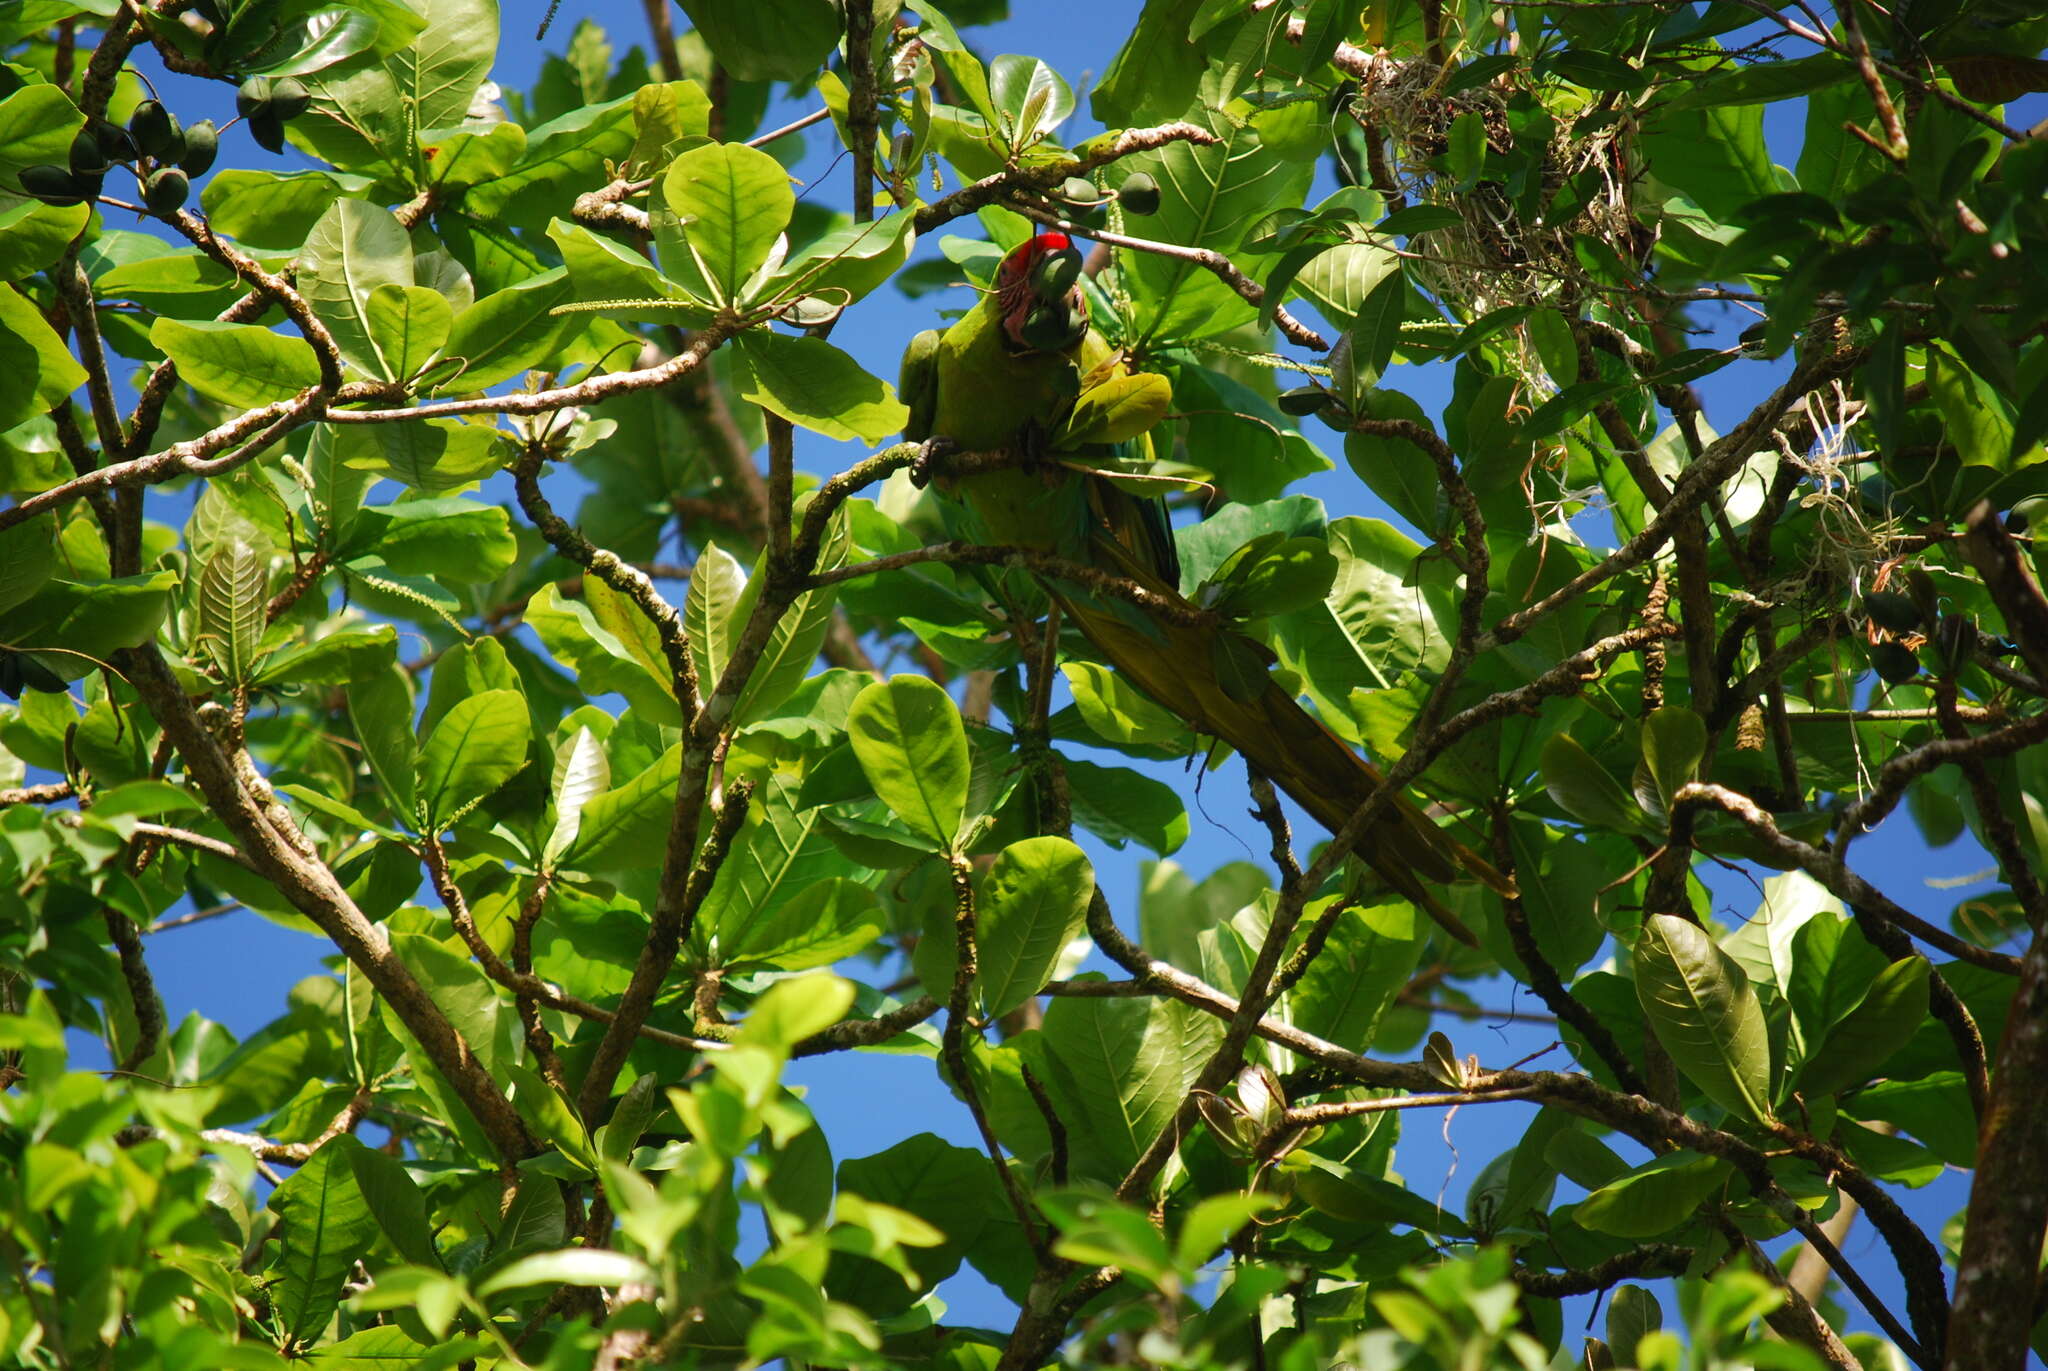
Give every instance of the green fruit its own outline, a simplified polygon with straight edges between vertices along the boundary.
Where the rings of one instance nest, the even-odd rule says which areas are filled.
[[[96,137],[90,129],[81,131],[73,140],[68,157],[69,168],[74,174],[91,175],[104,173],[110,165],[109,160]]]
[[[1320,412],[1329,401],[1329,393],[1318,386],[1306,385],[1281,392],[1275,401],[1282,412],[1295,417],[1304,417]]]
[[[901,130],[892,139],[890,151],[890,166],[900,173],[904,171],[916,147],[916,137],[910,130]]]
[[[190,182],[186,173],[177,167],[160,169],[149,177],[144,188],[144,202],[152,213],[167,217],[182,208],[189,196]]]
[[[1910,596],[1888,591],[1874,591],[1865,595],[1862,606],[1867,618],[1880,627],[1898,633],[1907,633],[1919,630],[1922,622],[1921,611]]]
[[[1920,673],[1920,664],[1915,654],[1896,642],[1883,641],[1870,646],[1870,661],[1880,677],[1888,683],[1899,684],[1913,680]]]
[[[134,140],[125,128],[108,120],[96,118],[88,126],[108,163],[133,163],[139,155]]]
[[[81,203],[88,197],[86,184],[66,167],[49,164],[37,164],[22,169],[18,174],[18,180],[24,193],[47,204],[58,205],[71,205]]]
[[[173,158],[183,150],[181,133],[177,119],[159,101],[147,100],[137,106],[128,123],[128,130],[142,155],[157,158]]]
[[[1085,317],[1054,306],[1041,306],[1031,311],[1020,331],[1021,340],[1035,350],[1045,352],[1062,351],[1078,342],[1085,330]]]
[[[1160,206],[1160,194],[1156,180],[1148,173],[1138,172],[1126,178],[1119,191],[1119,201],[1126,212],[1141,216],[1156,214]]]
[[[295,77],[285,76],[273,82],[270,94],[271,107],[280,120],[288,121],[304,113],[310,107],[311,95],[306,86]]]
[[[272,99],[272,83],[268,77],[252,76],[242,83],[236,93],[236,108],[238,116],[245,119],[253,117],[270,106]]]
[[[1079,251],[1069,248],[1041,256],[1032,268],[1030,286],[1037,298],[1051,302],[1062,300],[1074,287],[1081,275],[1083,262]]]
[[[1093,183],[1082,177],[1070,177],[1063,184],[1058,194],[1060,199],[1079,204],[1093,203],[1101,198],[1100,193]]]
[[[216,159],[218,148],[218,132],[212,120],[203,120],[185,130],[186,149],[177,166],[189,177],[197,177],[208,171]]]
[[[274,111],[267,107],[247,117],[247,126],[252,137],[261,147],[274,154],[281,153],[284,143],[283,124]]]

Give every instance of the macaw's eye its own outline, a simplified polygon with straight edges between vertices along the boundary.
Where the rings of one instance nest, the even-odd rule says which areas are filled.
[[[1081,254],[1070,246],[1064,249],[1044,254],[1031,266],[1029,280],[1032,291],[1038,298],[1049,301],[1059,300],[1071,290],[1079,278],[1083,265]]]

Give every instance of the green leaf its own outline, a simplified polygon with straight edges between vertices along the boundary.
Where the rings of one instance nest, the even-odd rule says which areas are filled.
[[[648,768],[624,783],[597,795],[586,804],[577,841],[565,855],[565,863],[582,869],[599,870],[646,865],[648,853],[664,851],[675,810],[675,794],[681,768],[682,746],[676,743]]]
[[[524,618],[551,654],[575,674],[584,691],[592,695],[617,691],[652,722],[675,726],[682,722],[680,709],[664,675],[656,675],[624,641],[600,624],[586,603],[562,597],[551,583],[532,596]],[[705,677],[705,665],[698,659],[700,679]]]
[[[396,667],[353,683],[347,694],[348,707],[356,738],[372,773],[383,790],[391,810],[409,824],[416,820],[414,775],[416,746],[413,722],[413,703],[406,674]]]
[[[286,1347],[309,1341],[321,1334],[339,1303],[345,1278],[377,1237],[377,1223],[364,1196],[350,1160],[351,1148],[362,1144],[345,1133],[327,1142],[272,1192],[267,1207],[277,1215],[277,1252],[271,1267],[270,1299],[278,1333]]]
[[[375,287],[365,303],[364,315],[369,337],[390,375],[397,378],[413,378],[439,355],[448,338],[455,313],[443,294],[420,285],[399,285],[386,282]]]
[[[1622,1285],[1613,1292],[1606,1319],[1607,1342],[1618,1366],[1638,1365],[1637,1348],[1643,1336],[1662,1327],[1662,1311],[1656,1296],[1642,1286]]]
[[[1375,386],[1392,360],[1407,302],[1408,283],[1397,258],[1395,264],[1370,290],[1360,302],[1351,329],[1353,366],[1360,385]]]
[[[438,1267],[441,1263],[433,1238],[424,1196],[400,1159],[369,1147],[346,1133],[332,1140],[342,1148],[365,1204],[378,1229],[405,1261],[427,1267]]]
[[[441,351],[444,358],[462,365],[447,383],[478,390],[493,386],[552,360],[566,341],[585,326],[585,320],[572,316],[550,316],[550,310],[572,298],[573,288],[565,270],[555,269],[482,297],[454,317]]]
[[[423,24],[418,39],[383,57],[372,50],[304,78],[313,98],[312,107],[288,125],[291,139],[330,164],[415,188],[425,183],[426,171],[416,147],[421,131],[449,129],[463,123],[479,87],[488,75],[498,44],[498,7],[494,0],[408,0]]]
[[[284,173],[225,166],[210,174],[200,200],[214,230],[236,240],[242,247],[273,251],[295,252],[330,207],[349,189],[361,190],[367,181],[323,170]]]
[[[332,448],[335,458],[348,468],[390,478],[416,490],[436,492],[458,489],[494,473],[503,463],[499,434],[489,423],[468,423],[455,419],[416,419],[370,425],[338,425]],[[383,519],[413,520],[412,513],[403,504],[385,511]],[[475,569],[464,549],[451,553],[464,573]],[[430,563],[442,561],[433,552],[434,537],[453,537],[454,528],[430,537],[426,555]],[[408,538],[411,522],[395,526],[399,538]],[[395,529],[388,521],[383,526],[388,533]]]
[[[1571,816],[1595,828],[1626,832],[1639,828],[1643,823],[1640,811],[1622,785],[1585,748],[1566,733],[1554,733],[1544,742],[1539,770],[1551,799]]]
[[[770,410],[792,423],[835,439],[876,443],[901,431],[910,418],[907,408],[898,401],[892,387],[865,371],[852,357],[818,337],[798,338],[752,329],[732,341],[733,385],[741,398]]]
[[[578,835],[584,806],[609,785],[610,765],[601,743],[588,728],[580,728],[556,750],[551,786],[557,817],[543,850],[543,864],[549,866],[570,849]]]
[[[1308,1153],[1290,1155],[1287,1167],[1297,1193],[1315,1209],[1350,1224],[1373,1225],[1397,1224],[1448,1237],[1466,1237],[1470,1231],[1457,1215],[1393,1182]]]
[[[595,1174],[598,1168],[597,1153],[590,1137],[570,1100],[536,1071],[521,1064],[507,1062],[500,1067],[510,1078],[514,1089],[514,1105],[535,1134],[549,1143],[567,1159],[588,1173]]]
[[[1299,1026],[1331,1041],[1370,1044],[1385,1013],[1414,970],[1429,937],[1428,926],[1412,906],[1402,901],[1382,901],[1363,908],[1349,907],[1339,915],[1321,955],[1309,963],[1292,996],[1292,1012]],[[1310,907],[1310,917],[1321,917],[1326,902]]]
[[[0,432],[57,406],[86,380],[86,373],[38,310],[12,286],[0,286]]]
[[[1113,743],[1143,746],[1181,746],[1191,734],[1186,723],[1128,684],[1118,674],[1106,666],[1084,662],[1064,662],[1060,668],[1083,719],[1095,734]]]
[[[1729,1162],[1683,1150],[1660,1156],[1590,1194],[1572,1212],[1577,1224],[1592,1231],[1627,1238],[1652,1238],[1695,1222],[1703,1202],[1723,1188],[1734,1170]]]
[[[886,930],[886,917],[872,891],[854,880],[832,876],[800,890],[750,919],[733,936],[722,936],[714,965],[739,968],[766,967],[785,972],[825,967],[873,947]],[[735,901],[727,900],[720,908],[729,924],[731,914],[740,912]],[[820,842],[836,854],[828,838]]]
[[[493,124],[483,131],[465,130],[453,133],[423,148],[423,154],[430,160],[433,185],[449,192],[495,181],[505,176],[524,159],[528,146],[527,133],[520,125],[507,121]]]
[[[1681,707],[1665,706],[1650,713],[1643,721],[1641,740],[1643,766],[1654,787],[1652,792],[1666,812],[1679,788],[1697,778],[1707,743],[1706,722],[1694,711]]]
[[[843,22],[838,8],[828,0],[780,0],[770,7],[753,0],[678,0],[720,65],[743,81],[795,81],[812,75],[823,63],[841,35]]]
[[[524,1257],[496,1271],[477,1286],[478,1296],[487,1298],[505,1291],[536,1286],[568,1286],[613,1288],[629,1284],[656,1282],[658,1274],[640,1259],[619,1251],[591,1248],[570,1248]]]
[[[977,902],[979,967],[977,976],[984,1018],[997,1019],[1039,993],[1071,941],[1080,934],[1095,885],[1093,868],[1079,848],[1064,838],[1047,836],[1026,839],[1004,848],[981,883]]]
[[[1051,135],[1074,110],[1074,98],[1071,88],[1052,68],[1037,58],[1015,54],[997,56],[989,66],[989,99],[1000,130],[1013,149],[1021,150]]]
[[[238,686],[251,681],[265,621],[268,555],[238,540],[220,549],[206,562],[197,586],[198,637],[225,681]]]
[[[797,807],[795,786],[773,776],[758,787],[746,821],[699,912],[689,954],[711,968],[743,964],[772,964],[788,971],[827,963],[816,958],[851,942],[850,952],[871,939],[880,919],[869,890],[843,877],[847,867],[824,829],[825,811]]]
[[[345,361],[372,378],[390,380],[401,375],[379,347],[370,314],[369,299],[383,285],[403,290],[413,286],[413,250],[406,230],[389,210],[357,199],[336,200],[313,228],[297,258],[299,289],[332,336]]]
[[[957,708],[942,688],[923,676],[897,675],[864,688],[849,710],[847,725],[850,743],[875,793],[906,825],[943,848],[950,848],[964,821],[969,790],[970,761],[964,730]]]
[[[46,514],[0,530],[0,616],[33,597],[56,574],[57,562],[54,540],[57,529],[55,517]]]
[[[1888,1059],[1912,1037],[1927,1016],[1931,965],[1924,957],[1914,956],[1888,964],[1874,979],[1861,1003],[1837,1023],[1810,1056],[1799,1077],[1800,1089],[1811,1099],[1863,1082],[1878,1073]]]
[[[52,579],[31,597],[0,616],[0,641],[17,648],[56,649],[44,658],[47,665],[70,681],[88,673],[121,648],[132,647],[154,636],[165,615],[168,596],[180,580],[174,571],[86,584]]]
[[[150,328],[150,341],[178,366],[179,377],[207,398],[237,409],[252,409],[293,398],[320,383],[318,362],[312,346],[302,339],[283,335],[260,326],[206,322],[190,323],[160,316]]]
[[[1134,840],[1161,857],[1172,854],[1186,842],[1189,834],[1189,821],[1185,805],[1174,789],[1160,780],[1127,767],[1104,767],[1075,758],[1066,760],[1065,766],[1075,821],[1115,848]]]
[[[736,558],[712,541],[705,544],[693,568],[683,607],[684,622],[699,680],[709,689],[721,681],[731,660],[737,637],[745,623],[740,606],[748,588],[746,573]]]
[[[1177,1002],[1149,999],[1106,999],[1057,997],[1047,1011],[1040,1037],[1031,1044],[1030,1062],[1067,1126],[1073,1176],[1116,1182],[1172,1118],[1221,1038],[1222,1024]]]
[[[417,790],[423,821],[429,831],[443,828],[505,783],[525,765],[531,723],[524,698],[512,690],[494,690],[459,701],[434,728],[421,750],[417,765]]]
[[[86,205],[56,206],[30,202],[20,202],[0,208],[0,283],[22,279],[56,261],[85,226],[92,210]]]
[[[681,230],[697,269],[715,292],[715,304],[736,304],[745,299],[747,282],[768,258],[796,205],[786,170],[768,154],[739,144],[713,144],[690,150],[677,157],[663,177],[663,194],[668,210],[679,217]],[[692,276],[665,260],[669,276],[687,283]]]
[[[1684,1075],[1713,1101],[1743,1119],[1770,1122],[1770,1054],[1763,1011],[1741,967],[1698,926],[1674,915],[1654,914],[1646,920],[1635,948],[1634,966],[1638,998],[1648,1024]]]

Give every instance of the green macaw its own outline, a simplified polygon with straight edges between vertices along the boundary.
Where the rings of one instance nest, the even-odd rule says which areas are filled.
[[[1179,598],[1179,568],[1164,502],[1139,496],[1077,459],[1081,451],[1140,438],[1166,416],[1172,398],[1165,378],[1133,370],[1089,324],[1079,253],[1066,236],[1046,233],[1017,246],[1000,263],[993,290],[950,328],[919,333],[905,354],[898,393],[912,413],[904,434],[912,441],[945,440],[966,451],[1031,449],[1038,461],[936,483],[951,527],[977,542],[1042,550],[1125,577],[1158,595]],[[1251,689],[1218,673],[1215,636],[1230,629],[1202,629],[1152,619],[1122,600],[1109,601],[1074,585],[1045,579],[1041,587],[1121,676],[1199,732],[1220,738],[1334,833],[1380,782],[1380,773],[1269,679]],[[1468,874],[1507,894],[1513,883],[1399,796],[1357,843],[1355,852],[1395,889],[1468,944],[1474,936],[1430,889]]]

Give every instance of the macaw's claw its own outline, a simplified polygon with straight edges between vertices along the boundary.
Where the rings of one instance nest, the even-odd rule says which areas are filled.
[[[920,443],[918,453],[909,467],[910,480],[914,488],[924,489],[935,475],[939,474],[939,468],[945,460],[959,450],[959,446],[953,439],[940,435],[933,435]]]

